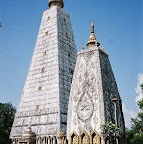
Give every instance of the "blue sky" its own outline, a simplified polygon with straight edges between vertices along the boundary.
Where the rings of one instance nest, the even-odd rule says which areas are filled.
[[[138,79],[137,75],[143,72],[143,4],[143,0],[74,0],[65,0],[65,5],[64,10],[70,14],[77,47],[79,51],[83,42],[84,46],[88,40],[90,31],[90,27],[91,19],[94,19],[95,23],[95,30],[96,36],[101,45],[109,54],[110,61],[113,69],[118,86],[121,97],[127,109],[132,111],[136,111],[136,106],[135,99],[137,95],[135,88],[137,87]],[[40,24],[42,16],[43,11],[48,9],[47,0],[0,0],[0,21],[2,21],[3,27],[0,31],[0,102],[10,102],[17,107],[21,96],[30,63],[34,48]]]

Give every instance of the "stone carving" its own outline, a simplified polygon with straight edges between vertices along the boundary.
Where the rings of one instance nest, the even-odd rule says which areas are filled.
[[[90,144],[100,144],[100,138],[99,134],[95,131],[93,131],[90,135]]]
[[[70,144],[100,144],[100,138],[99,134],[95,131],[91,130],[91,132],[89,136],[87,132],[88,131],[83,130],[85,131],[81,131],[79,137],[78,134],[74,131],[70,136]]]
[[[77,106],[77,114],[80,120],[81,119],[82,121],[86,121],[92,116],[93,112],[93,107],[94,107],[92,99],[86,91],[85,94],[84,92],[80,99]]]
[[[75,125],[77,125],[77,119],[75,114],[73,117],[73,120],[72,120]]]
[[[65,134],[61,131],[59,135],[59,144],[68,144],[67,138]]]
[[[78,144],[79,138],[77,134],[78,133],[73,132],[70,137],[70,144]]]
[[[74,126],[78,131],[79,132],[83,130],[84,129],[88,131],[89,132],[91,131],[94,125],[92,125],[93,120],[94,118],[97,124],[98,120],[95,115],[94,113],[97,111],[96,106],[96,100],[98,100],[98,97],[96,89],[97,89],[96,73],[95,72],[96,64],[94,64],[95,62],[95,53],[88,51],[87,53],[81,54],[79,55],[77,63],[77,66],[75,70],[74,80],[72,84],[71,95],[69,102],[70,106],[69,111],[69,118],[71,115],[72,121],[72,123]],[[84,56],[87,55],[89,56]]]
[[[87,137],[85,136],[83,136],[82,143],[80,144],[88,144]]]
[[[42,115],[53,114],[58,112],[58,109],[56,108],[52,108],[54,109],[46,109],[34,111],[18,112],[17,111],[16,118],[23,117],[33,116]]]
[[[93,121],[96,125],[98,122],[98,118],[96,114],[96,112],[93,117]]]
[[[99,144],[96,136],[94,136],[93,140],[93,144]]]
[[[88,53],[87,53],[83,55],[84,58],[87,63],[91,58],[94,53],[90,53],[92,52]]]
[[[77,144],[77,139],[75,135],[73,138],[72,144]]]
[[[80,135],[80,144],[89,144],[89,137],[87,133],[85,132],[87,131],[83,131]]]
[[[89,132],[93,129],[91,123],[91,121],[87,121],[87,123],[86,121],[83,129]]]

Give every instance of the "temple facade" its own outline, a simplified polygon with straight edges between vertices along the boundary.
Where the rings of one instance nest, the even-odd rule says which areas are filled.
[[[94,22],[92,19],[90,36],[87,45],[87,49],[83,48],[77,55],[77,52],[69,14],[68,14],[63,10],[64,4],[63,0],[49,0],[49,9],[44,12],[42,18],[40,27],[34,52],[21,98],[15,117],[10,136],[14,144],[90,144],[106,144],[106,139],[102,133],[101,126],[106,122],[112,122],[120,128],[122,138],[118,138],[114,143],[119,144],[124,144],[123,136],[125,131],[124,119],[122,109],[122,103],[112,69],[107,52],[102,48],[96,38],[94,30]]]

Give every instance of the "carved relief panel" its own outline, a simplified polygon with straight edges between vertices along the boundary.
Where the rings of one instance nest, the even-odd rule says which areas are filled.
[[[69,137],[72,131],[77,131],[75,132],[79,133],[83,130],[86,130],[89,134],[92,129],[97,129],[99,130],[99,115],[99,94],[99,80],[98,76],[99,70],[97,63],[98,59],[96,58],[98,52],[92,51],[88,51],[85,53],[81,53],[78,57],[75,70],[73,79],[72,84],[69,102],[68,115],[68,125],[67,132]],[[85,138],[84,136],[84,140],[85,142]]]
[[[94,107],[92,99],[89,95],[87,91],[85,94],[84,92],[82,96],[81,96],[79,101],[77,105],[77,114],[79,118],[80,119],[85,122],[86,121],[92,116],[93,112],[93,107]]]

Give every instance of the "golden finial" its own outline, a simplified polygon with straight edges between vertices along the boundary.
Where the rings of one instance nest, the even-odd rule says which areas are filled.
[[[91,27],[91,33],[94,33],[94,20],[92,18]],[[95,39],[96,39],[96,38],[95,37]]]
[[[101,43],[97,42],[96,37],[94,31],[94,21],[92,19],[91,26],[91,33],[89,39],[88,43],[87,41],[87,46],[92,45],[94,45],[99,46],[100,44]]]
[[[49,0],[49,5],[48,3],[49,7],[54,6],[60,6],[58,7],[62,8],[64,7],[64,3],[63,0]]]

